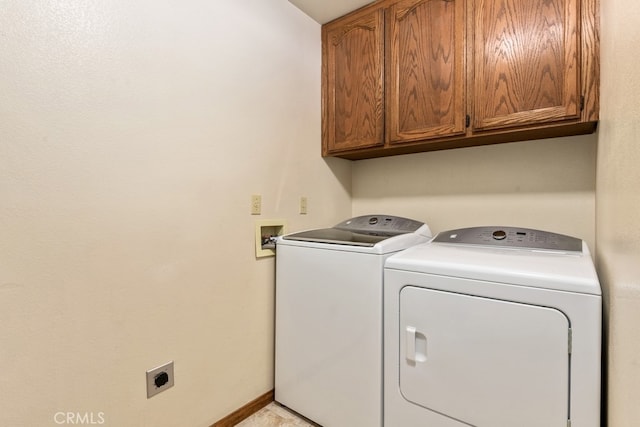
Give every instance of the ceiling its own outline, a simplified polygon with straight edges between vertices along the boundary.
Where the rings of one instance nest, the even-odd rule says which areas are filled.
[[[316,21],[323,24],[372,2],[372,0],[288,0]]]

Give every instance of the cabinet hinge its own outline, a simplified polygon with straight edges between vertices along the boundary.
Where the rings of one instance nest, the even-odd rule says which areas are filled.
[[[466,115],[465,120],[465,127],[469,128],[470,124],[471,119],[469,115]]]
[[[580,111],[583,111],[584,109],[585,101],[585,97],[583,96],[581,96],[580,101]]]
[[[570,327],[568,330],[568,353],[571,354],[572,354],[572,330]]]

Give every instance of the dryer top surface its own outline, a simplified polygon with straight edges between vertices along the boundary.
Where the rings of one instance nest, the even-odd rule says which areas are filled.
[[[596,295],[601,295],[601,289],[589,250],[585,242],[581,240],[581,251],[568,251],[541,249],[522,247],[463,244],[453,244],[440,241],[438,237],[451,232],[447,231],[440,234],[430,242],[413,247],[387,258],[384,269],[422,273],[532,287]]]

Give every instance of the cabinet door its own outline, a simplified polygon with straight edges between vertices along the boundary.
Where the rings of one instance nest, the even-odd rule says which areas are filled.
[[[578,118],[580,110],[579,19],[578,0],[476,0],[469,3],[474,5],[473,20],[474,47],[473,58],[474,71],[473,75],[474,129],[497,129]]]
[[[388,16],[389,34],[389,57],[387,88],[388,137],[390,143],[434,138],[464,133],[465,129],[464,88],[464,43],[465,33],[464,0],[401,0],[390,7]]]
[[[384,144],[383,88],[384,70],[384,14],[381,8],[366,15],[349,20],[341,20],[323,28],[323,143],[325,154],[360,148],[379,146]]]

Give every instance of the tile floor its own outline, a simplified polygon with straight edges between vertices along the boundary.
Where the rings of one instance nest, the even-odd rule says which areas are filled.
[[[273,402],[268,405],[248,418],[239,423],[234,427],[319,427],[318,425],[310,422],[300,417],[274,402]]]

